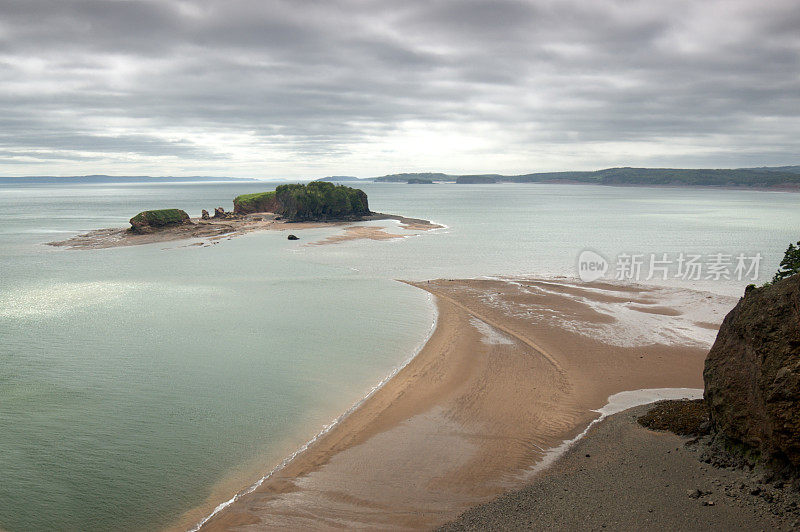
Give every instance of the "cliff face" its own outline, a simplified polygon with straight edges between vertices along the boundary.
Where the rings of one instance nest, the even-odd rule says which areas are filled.
[[[750,290],[724,319],[716,340],[706,360],[704,369],[705,395],[714,427],[729,440],[740,443],[765,458],[788,462],[795,467],[800,467],[800,273],[767,287]]]
[[[366,193],[358,189],[323,181],[315,181],[305,185],[299,184],[279,185],[275,191],[237,196],[234,200],[234,214],[245,214],[261,212],[270,212],[281,215],[292,221],[329,220],[342,220],[357,219],[371,214]]]
[[[367,195],[363,190],[326,182],[314,181],[305,185],[297,184],[280,185],[275,189],[276,197],[280,207],[278,213],[293,221],[330,220],[339,220],[356,219],[370,214]]]
[[[262,212],[269,212],[278,213],[280,209],[280,205],[277,200],[275,191],[268,192],[242,195],[235,197],[234,202],[234,214],[246,214]]]

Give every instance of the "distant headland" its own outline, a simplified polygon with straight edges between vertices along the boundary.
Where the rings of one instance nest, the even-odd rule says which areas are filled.
[[[695,187],[709,187],[778,190],[800,190],[800,165],[789,166],[759,167],[728,169],[695,169],[618,167],[592,171],[536,172],[516,175],[488,174],[451,174],[439,172],[396,173],[375,177],[360,177],[345,175],[335,175],[316,179],[311,182],[354,183],[465,184],[523,183],[528,184],[586,184],[614,186]],[[40,176],[0,177],[0,185],[69,184],[77,185],[143,183],[230,182],[242,183],[268,181],[273,182],[308,182],[310,178],[253,178],[201,176],[177,177],[87,175],[83,176]]]
[[[345,182],[378,182],[420,184],[425,183],[488,184],[495,183],[542,183],[587,184],[621,186],[688,186],[781,189],[800,190],[800,165],[795,166],[765,167],[731,169],[689,169],[620,167],[593,171],[538,172],[518,175],[484,174],[471,174],[463,175],[440,173],[405,173],[391,174],[378,177],[360,178],[349,176],[332,176],[323,178],[318,181]]]
[[[428,221],[370,211],[366,193],[362,190],[327,182],[317,182],[305,184],[279,185],[275,190],[241,195],[233,199],[234,211],[227,211],[222,207],[215,207],[213,217],[204,208],[200,217],[192,219],[183,209],[171,208],[141,211],[130,219],[131,228],[115,228],[99,229],[64,240],[48,243],[53,246],[83,249],[90,249],[126,246],[186,239],[209,239],[210,243],[259,230],[295,230],[364,221],[396,220],[404,230],[425,231],[442,227]],[[358,228],[349,227],[346,236],[328,240],[334,242],[362,238],[381,240],[405,236],[384,232],[382,227],[367,226]],[[299,240],[295,235],[290,235],[290,240]]]

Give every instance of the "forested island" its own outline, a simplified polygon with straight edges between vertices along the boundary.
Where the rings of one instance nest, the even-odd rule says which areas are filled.
[[[367,196],[362,190],[327,182],[315,181],[305,185],[301,184],[287,184],[276,187],[275,191],[241,195],[234,199],[234,214],[246,214],[260,212],[271,212],[282,216],[291,221],[312,221],[347,220],[370,215]]]

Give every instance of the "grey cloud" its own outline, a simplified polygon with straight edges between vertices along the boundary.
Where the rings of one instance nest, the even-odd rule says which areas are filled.
[[[706,155],[676,153],[670,167],[703,160],[725,167],[727,155],[745,147],[754,164],[794,163],[800,106],[800,44],[795,36],[800,9],[792,0],[775,1],[757,8],[749,2],[524,1],[520,0],[298,1],[125,1],[25,0],[0,3],[0,147],[38,151],[75,152],[75,162],[87,152],[173,156],[186,168],[194,161],[224,160],[227,147],[203,145],[189,136],[176,141],[164,132],[176,129],[214,135],[251,135],[253,143],[307,160],[307,167],[334,165],[358,146],[397,134],[409,123],[437,125],[459,132],[481,127],[488,133],[503,132],[506,151],[524,153],[533,146],[553,149],[564,146],[577,153],[594,143],[647,142],[678,145],[688,139],[716,139]],[[530,171],[539,169],[533,159],[527,168],[494,168],[487,152],[487,166],[472,171]],[[450,171],[454,162],[442,153],[440,170]],[[588,161],[564,159],[563,168]],[[406,160],[415,153],[396,153],[397,160]]]

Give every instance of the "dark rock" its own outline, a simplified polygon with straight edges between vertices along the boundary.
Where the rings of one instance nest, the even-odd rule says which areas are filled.
[[[667,400],[655,403],[651,409],[645,415],[638,418],[638,424],[653,430],[667,430],[683,436],[696,436],[707,434],[710,427],[707,407],[702,400]]]
[[[763,458],[768,462],[787,464],[796,470],[800,465],[800,275],[795,275],[768,286],[749,290],[724,320],[716,340],[707,357],[704,371],[705,399],[708,406],[712,425],[725,439],[730,447],[754,458]]]
[[[201,215],[201,219],[206,220],[210,219],[209,213],[207,210],[203,209]]]
[[[293,234],[289,234],[287,238],[289,240],[300,240],[298,239],[300,238]]]
[[[228,217],[228,213],[226,213],[223,207],[218,207],[214,209],[214,214],[213,218],[218,219],[222,218],[223,219]]]

